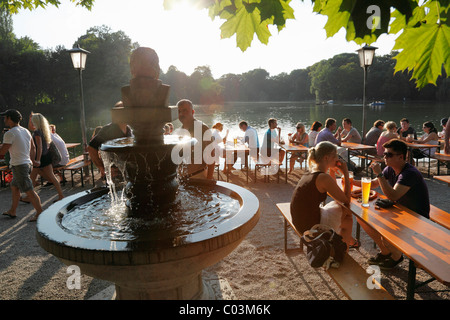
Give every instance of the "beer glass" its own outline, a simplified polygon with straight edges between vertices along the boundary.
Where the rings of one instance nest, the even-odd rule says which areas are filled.
[[[369,201],[371,182],[371,178],[369,177],[363,177],[361,178],[362,194],[362,206],[365,207],[369,207]]]

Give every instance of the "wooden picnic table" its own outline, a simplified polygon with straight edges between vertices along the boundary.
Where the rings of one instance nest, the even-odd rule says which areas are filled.
[[[409,142],[405,141],[405,142],[407,145],[410,152],[409,153],[409,162],[411,163],[413,162],[412,149],[428,149],[428,177],[430,176],[431,158],[431,149],[434,148],[439,148],[439,145],[426,144],[414,142]]]
[[[342,205],[345,210],[350,210],[360,224],[364,223],[377,232],[387,241],[410,259],[407,290],[407,299],[414,299],[416,270],[416,266],[421,268],[427,272],[438,281],[448,286],[450,285],[450,231],[446,228],[424,217],[401,205],[397,204],[389,208],[375,208],[375,200],[369,201],[369,208],[362,207],[360,202],[356,199],[352,198],[349,207]],[[387,198],[383,195],[378,195],[379,198]]]
[[[351,152],[354,151],[358,153],[363,157],[364,163],[367,158],[367,152],[371,150],[376,150],[376,146],[361,144],[349,142],[343,142],[342,141],[341,146],[347,149],[348,153],[348,161],[350,161]]]
[[[441,153],[437,153],[437,151],[433,156],[433,158],[437,160],[437,175],[440,175],[440,162],[441,162],[445,163],[450,162],[450,154]],[[449,173],[450,169],[449,165],[448,167],[447,165],[447,173]]]
[[[436,179],[447,183],[450,188],[450,175],[442,176],[437,176],[437,175],[433,177]]]
[[[69,148],[73,148],[82,144],[78,143],[65,143],[66,146],[69,150]]]
[[[69,149],[72,149],[72,153],[74,153],[74,148],[82,144],[80,143],[65,143],[66,147],[70,153],[71,150]],[[74,156],[74,155],[75,154],[71,155]]]
[[[236,152],[239,156],[243,156],[244,159],[246,159],[247,166],[246,171],[247,169],[247,182],[248,184],[248,180],[249,166],[248,159],[250,151],[249,147],[238,140],[237,144],[236,145],[231,141],[226,141],[226,143],[222,143],[218,145],[220,145],[224,148],[225,152],[225,169],[227,169],[226,178],[227,176],[227,183],[229,179],[229,174],[227,166],[227,158],[228,158],[230,154],[232,158],[234,161],[234,155]]]
[[[291,153],[291,157],[292,157],[292,153],[296,152],[307,153],[309,149],[309,148],[302,145],[289,142],[288,144],[280,144],[279,146],[286,151],[285,162],[285,181],[287,184],[288,176],[288,154]]]

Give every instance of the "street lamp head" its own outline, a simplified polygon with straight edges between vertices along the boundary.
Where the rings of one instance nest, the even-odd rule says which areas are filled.
[[[365,46],[357,50],[359,56],[360,66],[363,68],[367,67],[371,65],[372,65],[373,59],[375,54],[375,50],[379,48],[375,47],[369,46],[366,44]]]
[[[75,69],[80,70],[84,70],[85,68],[86,60],[87,56],[90,52],[81,48],[77,43],[77,47],[66,51],[70,53],[73,65]]]

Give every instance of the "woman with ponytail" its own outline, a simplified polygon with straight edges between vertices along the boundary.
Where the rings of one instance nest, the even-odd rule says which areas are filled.
[[[34,143],[36,147],[36,156],[33,160],[33,168],[30,177],[34,184],[38,174],[40,175],[49,182],[51,182],[56,189],[58,194],[58,201],[65,197],[64,196],[59,182],[53,172],[52,161],[52,155],[48,152],[51,141],[52,143],[50,128],[48,121],[41,113],[31,113],[29,123],[29,129],[34,132],[32,135]],[[24,197],[21,201],[26,202],[30,202]]]
[[[291,212],[294,224],[299,232],[303,232],[307,231],[316,224],[324,224],[331,227],[342,236],[348,247],[359,247],[359,242],[352,237],[352,229],[353,221],[352,214],[343,210],[341,206],[334,201],[330,202],[325,206],[320,205],[326,200],[328,194],[338,201],[346,205],[350,203],[351,199],[348,175],[348,169],[346,163],[338,158],[337,147],[332,143],[324,141],[309,149],[308,160],[310,171],[303,175],[295,189],[291,201]],[[344,191],[338,186],[335,180],[328,172],[340,171],[345,180]]]

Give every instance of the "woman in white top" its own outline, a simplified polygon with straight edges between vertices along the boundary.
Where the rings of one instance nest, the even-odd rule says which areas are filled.
[[[420,137],[420,138],[416,140],[408,138],[407,139],[408,142],[416,142],[426,144],[435,145],[439,145],[439,138],[437,132],[437,130],[432,122],[428,121],[423,124],[424,135]],[[420,149],[413,149],[413,157],[418,159],[434,155],[436,148],[424,148]]]
[[[302,145],[306,147],[309,147],[309,137],[307,133],[305,131],[305,125],[299,122],[296,126],[296,132],[293,134],[289,134],[289,141],[291,144]],[[290,161],[290,167],[289,172],[290,174],[293,170],[295,165],[295,162],[298,158],[301,164],[305,158],[304,153],[300,152],[294,152],[291,154]]]
[[[309,142],[309,144],[308,144],[310,148],[315,146],[316,144],[316,138],[321,129],[323,125],[319,121],[315,121],[312,125],[308,136]]]
[[[223,130],[223,124],[219,122],[212,126],[212,135],[214,138],[215,143],[217,143],[219,148],[219,156],[224,157],[225,157],[224,151],[225,151],[224,147],[222,147],[222,143],[225,144],[228,136],[229,130],[227,130],[226,134],[223,138],[221,134]],[[232,164],[228,164],[228,170],[231,170]],[[227,167],[225,167],[223,171],[225,174],[227,171]]]

